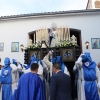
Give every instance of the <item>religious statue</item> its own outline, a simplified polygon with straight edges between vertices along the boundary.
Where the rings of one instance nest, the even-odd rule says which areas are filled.
[[[57,33],[57,25],[54,23],[52,23],[50,33],[49,32],[50,42],[49,40],[50,44],[50,47],[55,47],[56,43]]]

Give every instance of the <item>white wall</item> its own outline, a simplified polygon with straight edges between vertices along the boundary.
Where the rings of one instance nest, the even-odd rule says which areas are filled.
[[[51,23],[54,22],[58,25],[58,27],[62,25],[67,25],[71,28],[80,29],[82,34],[82,46],[83,52],[87,51],[90,52],[93,59],[94,60],[98,63],[100,61],[99,58],[100,53],[100,49],[92,49],[91,46],[91,38],[100,38],[100,13],[96,14],[92,13],[93,14],[88,14],[78,15],[80,14],[75,15],[71,15],[51,17],[36,18],[28,19],[11,20],[5,21],[0,21],[0,42],[4,42],[4,51],[2,52],[0,52],[0,56],[2,59],[8,56],[8,57],[17,59],[18,60],[22,63],[24,63],[24,52],[21,51],[19,47],[19,52],[11,52],[11,42],[19,42],[19,45],[22,44],[25,46],[27,46],[27,40],[28,32],[30,32],[39,29],[41,27],[45,27],[49,28],[51,27]],[[88,50],[86,49],[85,48],[85,42],[88,41],[90,46]]]

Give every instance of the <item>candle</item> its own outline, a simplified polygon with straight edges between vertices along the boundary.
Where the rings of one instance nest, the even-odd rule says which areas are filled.
[[[62,39],[61,40],[63,41],[63,27],[61,27],[61,37]]]
[[[58,37],[58,41],[60,41],[60,29],[58,27],[57,31]]]
[[[67,40],[66,37],[67,33],[66,35],[67,32],[67,29],[66,28],[67,26],[65,26],[65,42]]]
[[[66,28],[66,38],[68,41],[68,25]]]
[[[38,40],[39,41],[40,41],[40,37],[39,30],[37,31],[38,37],[37,36]]]
[[[36,31],[36,42],[38,42],[38,31]],[[35,40],[35,36],[34,34],[34,38]]]
[[[68,26],[68,39],[70,42],[70,30]]]
[[[45,28],[43,28],[43,32],[44,38],[45,40]]]
[[[45,26],[45,39],[47,42],[47,28]]]
[[[64,41],[64,26],[62,26],[62,37]]]
[[[40,37],[39,38],[39,41],[41,41],[41,30],[39,28],[39,32],[38,30],[39,34]]]
[[[60,36],[60,42],[62,39],[61,28],[60,26],[59,30]]]
[[[49,36],[48,31],[48,29],[46,27],[46,39],[48,44],[49,37],[48,34]]]
[[[42,41],[42,29],[40,28],[41,39]]]
[[[65,42],[65,34],[66,36],[65,31],[65,27],[63,27],[63,37]]]
[[[43,27],[41,30],[42,37],[42,41],[44,38]]]

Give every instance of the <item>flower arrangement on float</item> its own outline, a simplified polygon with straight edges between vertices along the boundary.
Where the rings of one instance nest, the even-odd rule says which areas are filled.
[[[25,48],[29,50],[30,49],[36,49],[40,48],[41,44],[40,42],[36,43],[32,43],[32,41],[33,40],[29,39],[27,48]]]
[[[56,43],[55,47],[52,48],[54,48],[63,47],[61,48],[66,47],[78,46],[78,45],[70,41],[62,41],[58,43]],[[27,48],[28,49],[37,49],[41,47],[41,43],[40,42],[35,44],[30,43]]]
[[[57,43],[55,47],[67,47],[78,46],[78,45],[70,41],[62,41],[58,43]]]

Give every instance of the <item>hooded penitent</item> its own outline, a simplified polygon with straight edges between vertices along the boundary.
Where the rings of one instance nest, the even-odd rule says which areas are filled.
[[[93,60],[92,62],[92,59],[90,55],[90,53],[86,52],[86,54],[85,52],[83,56],[82,54],[83,71],[84,76],[83,74],[85,85],[84,83],[85,93],[86,100],[99,100],[98,92],[96,80],[97,80],[96,73],[96,64]]]
[[[0,75],[1,81],[0,79],[2,86],[2,100],[11,100],[12,96],[12,85],[9,84],[12,84],[12,72],[11,74],[12,68],[10,66],[10,59],[9,58],[5,58],[4,62],[4,66],[1,71],[1,77]]]

